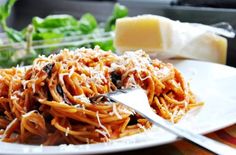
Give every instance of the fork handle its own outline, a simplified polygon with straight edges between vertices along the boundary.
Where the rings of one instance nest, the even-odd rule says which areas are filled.
[[[200,146],[213,153],[223,155],[227,155],[236,154],[236,149],[234,149],[224,144],[211,139],[206,137],[199,134],[194,134],[193,132],[189,132],[188,130],[181,128],[166,120],[165,120],[153,112],[149,112],[151,113],[142,114],[148,119],[155,124],[174,134],[178,136],[194,143]]]

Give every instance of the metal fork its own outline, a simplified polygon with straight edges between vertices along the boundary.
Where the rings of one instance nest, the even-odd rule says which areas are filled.
[[[175,125],[175,124],[168,121],[157,115],[151,108],[148,101],[147,96],[144,90],[140,88],[132,88],[128,89],[120,89],[116,91],[107,94],[101,95],[111,100],[112,101],[120,103],[125,105],[131,108],[141,115],[146,118],[150,121],[168,131],[197,145],[213,153],[218,154],[224,155],[236,154],[236,149],[234,149],[224,144],[211,139],[201,135],[192,132]]]

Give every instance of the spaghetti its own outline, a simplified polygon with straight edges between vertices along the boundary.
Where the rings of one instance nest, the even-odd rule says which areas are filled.
[[[156,59],[152,61],[144,51],[127,52],[120,56],[118,56],[108,51],[103,51],[96,46],[95,49],[87,49],[83,48],[72,51],[66,49],[57,54],[53,54],[48,57],[41,56],[35,60],[32,66],[23,68],[0,69],[0,132],[2,141],[9,142],[14,142],[30,144],[56,145],[63,144],[75,144],[104,142],[113,139],[142,132],[146,129],[151,127],[151,123],[130,109],[118,103],[111,103],[99,97],[96,102],[89,100],[93,96],[110,92],[118,89],[139,86],[146,90],[150,105],[157,114],[170,121],[177,122],[189,109],[202,104],[196,102],[195,98],[181,74],[172,64],[162,62]]]

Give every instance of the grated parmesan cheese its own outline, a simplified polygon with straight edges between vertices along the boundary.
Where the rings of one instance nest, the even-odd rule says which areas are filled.
[[[142,73],[143,70],[141,68],[140,70],[136,69],[136,70],[138,74],[139,79],[142,81],[147,80],[145,79],[151,78],[150,74],[147,76],[143,78],[140,76],[140,71]]]
[[[107,142],[108,140],[109,142],[109,138],[107,137],[107,133],[104,131],[97,129],[94,131],[97,132],[104,136]]]
[[[13,94],[16,95],[23,96],[23,92],[22,92],[18,90],[16,91],[14,91]]]
[[[33,113],[37,112],[37,110],[33,110],[31,111],[26,113],[21,116],[23,117],[27,117],[31,115]]]
[[[68,73],[60,73],[59,76],[59,80],[63,85],[64,83],[64,79],[62,78],[66,75],[68,75]]]
[[[70,70],[69,77],[71,77],[74,73],[75,69],[73,65],[72,68]]]
[[[146,131],[146,128],[142,125],[139,123],[138,122],[137,126],[144,131]]]
[[[75,96],[72,97],[76,100],[78,99],[86,103],[91,103],[88,97],[87,97],[83,94]]]
[[[65,136],[67,137],[69,133],[70,129],[68,126],[66,129]]]
[[[94,82],[94,83],[103,84],[105,82],[106,84],[107,81],[104,75],[104,73],[99,70],[95,70],[91,69],[90,68],[91,78],[88,80]]]
[[[158,70],[154,70],[155,77],[156,76],[160,78],[168,76],[169,73],[170,75],[170,69],[169,68],[165,66],[165,67],[162,68]]]
[[[89,144],[90,144],[89,138],[86,138],[86,143]]]
[[[7,126],[4,133],[3,132],[3,137],[7,136],[6,135],[6,133],[5,132],[9,130],[9,128],[19,119],[17,118],[16,118],[10,122]]]
[[[100,127],[105,131],[106,135],[108,135],[110,138],[110,133],[109,133],[107,128],[103,125],[102,125],[100,120],[98,110],[96,113],[97,120],[99,124]]]
[[[116,103],[113,103],[113,114],[115,114],[116,115],[118,119],[122,119],[121,115],[119,114],[117,110]]]
[[[10,100],[14,100],[18,101],[19,99],[16,95],[12,95],[10,98],[12,99]]]
[[[127,83],[126,87],[137,87],[138,84],[136,82],[134,78],[133,73],[129,78],[127,82]]]
[[[26,80],[22,80],[21,83],[23,85],[23,89],[26,89],[27,83],[30,82]]]

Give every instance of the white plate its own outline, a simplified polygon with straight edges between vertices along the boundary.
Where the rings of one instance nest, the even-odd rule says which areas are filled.
[[[202,108],[189,112],[177,125],[187,128],[198,133],[207,133],[236,123],[236,69],[234,68],[216,64],[204,62],[187,60],[175,60],[171,62],[183,73],[186,80],[191,82],[190,83],[191,88],[199,99],[205,102],[205,104]],[[173,135],[157,127],[153,127],[153,128],[143,133],[123,138],[106,143],[82,145],[72,145],[50,146],[37,146],[18,144],[13,144],[0,142],[0,154],[71,154],[90,154],[114,152],[137,149],[165,144],[176,140],[176,136]]]

